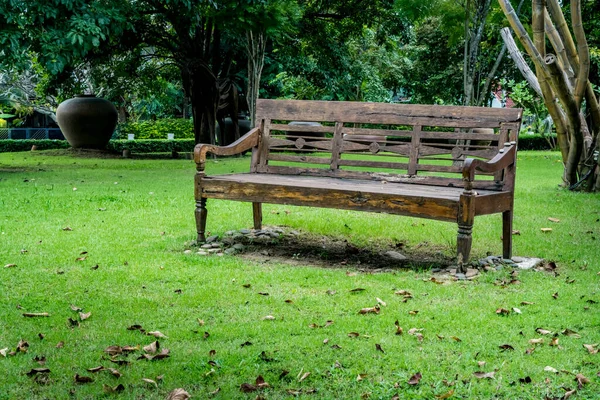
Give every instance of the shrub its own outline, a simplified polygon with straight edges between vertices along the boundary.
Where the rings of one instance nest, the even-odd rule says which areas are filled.
[[[180,152],[189,152],[193,151],[195,144],[194,139],[157,140],[155,139],[144,139],[142,140],[111,140],[108,146],[108,150],[119,152],[121,152],[125,149],[129,149],[133,153],[161,153],[170,152],[174,150]]]
[[[37,146],[38,150],[61,149],[70,147],[69,143],[65,140],[35,140],[29,139],[27,140],[0,140],[0,152],[14,152],[29,151],[33,145]]]
[[[134,134],[136,139],[166,139],[169,132],[175,134],[175,138],[181,139],[186,138],[194,138],[193,125],[193,120],[189,119],[174,118],[168,119],[159,119],[155,121],[143,121],[119,124],[118,129],[118,133],[112,138],[119,139],[126,139],[128,134]]]

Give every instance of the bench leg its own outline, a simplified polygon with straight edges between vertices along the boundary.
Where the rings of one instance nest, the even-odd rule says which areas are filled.
[[[253,209],[254,229],[258,230],[262,228],[262,203],[254,202],[252,203]]]
[[[197,242],[201,243],[206,241],[205,232],[207,215],[206,202],[206,198],[202,198],[196,202],[196,207],[195,214],[197,230]]]
[[[512,258],[512,232],[513,210],[503,211],[502,215],[503,229],[502,233],[503,243],[503,258],[508,259]]]
[[[472,244],[472,229],[473,225],[463,224],[459,224],[457,240],[457,252],[458,272],[465,273],[466,271],[465,265],[468,263]]]

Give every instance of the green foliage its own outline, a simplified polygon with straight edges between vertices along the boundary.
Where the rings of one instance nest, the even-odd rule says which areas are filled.
[[[168,153],[172,151],[183,152],[192,152],[196,143],[193,138],[189,139],[161,140],[156,139],[128,140],[111,140],[107,148],[110,151],[114,151],[120,153],[125,149],[129,150],[133,153]]]
[[[27,151],[31,150],[32,146],[36,145],[39,150],[62,149],[68,148],[70,147],[69,143],[65,140],[0,140],[0,153],[7,152],[18,152]]]
[[[167,118],[163,119],[158,119],[154,121],[142,121],[118,124],[118,139],[126,139],[128,134],[134,134],[136,139],[163,139],[167,138],[167,134],[171,133],[175,134],[175,138],[194,138],[193,127],[193,121],[190,119],[174,118]]]

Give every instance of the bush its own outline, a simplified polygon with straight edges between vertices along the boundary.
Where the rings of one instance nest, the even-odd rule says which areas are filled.
[[[118,129],[118,133],[112,138],[119,139],[126,139],[128,134],[134,134],[136,139],[166,139],[169,132],[175,134],[175,138],[181,139],[186,138],[194,138],[193,124],[193,120],[189,119],[175,118],[170,119],[159,119],[155,121],[143,121],[119,124]]]
[[[111,140],[107,146],[108,150],[120,153],[125,149],[129,149],[133,153],[167,153],[174,150],[180,152],[189,152],[193,151],[195,145],[193,137],[189,139],[177,139],[173,140],[157,139],[127,140]],[[66,140],[0,140],[0,152],[10,152],[29,151],[34,143],[39,150],[60,149],[69,148],[70,146]],[[536,135],[522,135],[519,139],[519,150],[551,150],[548,142],[544,137]]]
[[[134,140],[111,140],[107,148],[111,151],[121,152],[125,149],[129,150],[133,153],[161,153],[170,152],[174,150],[178,152],[189,152],[193,151],[195,144],[193,137],[192,139],[159,140],[154,139]]]
[[[14,152],[29,151],[33,145],[36,145],[38,150],[62,149],[70,147],[69,143],[65,140],[33,140],[0,140],[0,152]]]

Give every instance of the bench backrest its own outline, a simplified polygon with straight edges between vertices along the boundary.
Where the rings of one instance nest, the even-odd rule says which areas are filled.
[[[262,126],[262,135],[253,155],[252,171],[262,173],[297,174],[383,180],[394,182],[409,182],[442,186],[462,186],[462,164],[465,157],[489,160],[496,155],[506,142],[516,142],[520,126],[522,111],[517,109],[351,102],[280,100],[261,100],[257,102],[257,126]],[[507,170],[492,176],[483,176],[474,184],[474,188],[497,190],[512,190],[514,180]]]

